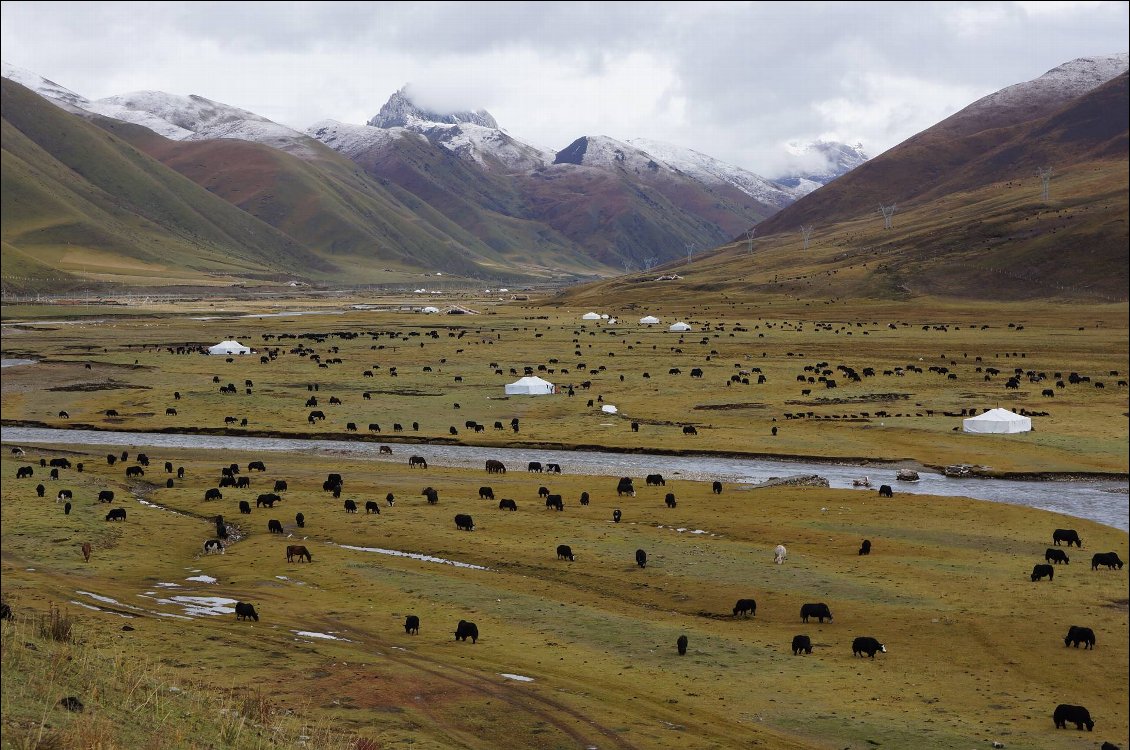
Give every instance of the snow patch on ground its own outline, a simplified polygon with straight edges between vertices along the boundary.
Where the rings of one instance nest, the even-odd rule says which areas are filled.
[[[347,545],[337,545],[344,549],[366,552],[371,552],[399,557],[404,557],[424,561],[451,565],[456,567],[487,571],[489,568],[477,565],[461,562],[449,560],[443,558],[417,553],[409,553],[395,550]]]
[[[500,673],[500,676],[509,679],[517,681],[526,682],[530,682],[534,681],[534,678],[529,677],[516,674],[508,673]]]

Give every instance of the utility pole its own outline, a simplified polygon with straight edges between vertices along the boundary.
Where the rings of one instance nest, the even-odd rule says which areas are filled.
[[[897,208],[897,204],[892,204],[889,206],[879,205],[879,211],[882,215],[884,220],[884,228],[888,229],[892,228],[892,218]]]
[[[1042,183],[1042,197],[1045,202],[1049,200],[1049,195],[1050,181],[1053,174],[1053,168],[1049,167],[1041,167],[1037,169],[1037,174],[1040,178]]]
[[[814,227],[811,225],[805,225],[801,227],[801,231],[803,239],[803,248],[806,252],[809,247],[809,243]]]

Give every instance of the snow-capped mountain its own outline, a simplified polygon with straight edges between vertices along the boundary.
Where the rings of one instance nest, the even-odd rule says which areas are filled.
[[[785,174],[775,179],[776,183],[790,190],[796,199],[805,195],[863,164],[869,158],[859,143],[854,146],[834,141],[816,141],[805,145],[793,148],[792,153],[797,166]]]
[[[455,125],[464,124],[471,124],[493,129],[499,129],[496,120],[485,110],[442,113],[427,111],[416,105],[410,98],[406,86],[393,94],[376,115],[368,121],[367,125],[379,128],[405,127],[412,128],[422,123]]]
[[[69,111],[91,113],[143,126],[170,140],[203,140],[231,138],[261,143],[300,155],[310,150],[308,139],[303,134],[246,110],[213,101],[197,95],[182,96],[155,91],[143,91],[91,100],[34,73],[3,63],[3,76],[29,88],[55,104]]]
[[[694,150],[668,143],[644,138],[628,139],[628,144],[639,148],[670,168],[705,183],[729,184],[765,204],[785,207],[801,194],[749,171]]]
[[[977,100],[943,122],[947,130],[958,133],[973,132],[1036,118],[1047,114],[1124,73],[1130,68],[1130,54],[1122,53],[1115,55],[1077,58],[1054,68],[1036,79],[1010,86]]]

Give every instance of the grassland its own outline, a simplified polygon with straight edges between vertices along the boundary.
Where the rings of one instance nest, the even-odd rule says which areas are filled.
[[[3,745],[30,748],[47,736],[60,747],[862,748],[1075,747],[1127,742],[1128,605],[1126,571],[1090,571],[1090,553],[1115,549],[1126,560],[1127,533],[1099,524],[1011,505],[903,494],[881,503],[873,494],[833,489],[724,487],[677,480],[617,498],[614,479],[406,466],[316,453],[255,455],[205,450],[151,450],[147,476],[127,481],[102,447],[40,446],[0,458],[3,595],[18,617],[3,627]],[[485,315],[459,318],[347,309],[341,315],[203,320],[193,318],[277,311],[254,303],[183,304],[132,319],[12,326],[19,309],[5,309],[4,355],[37,358],[38,364],[3,371],[4,420],[132,430],[203,430],[378,439],[406,457],[409,439],[489,445],[595,445],[627,450],[709,451],[980,464],[996,472],[1126,473],[1126,307],[1068,308],[848,305],[813,307],[777,298],[733,307],[656,300],[649,309],[600,309],[631,323],[647,312],[690,320],[696,331],[685,335],[578,321],[585,309],[498,306],[471,300]],[[1033,433],[991,438],[961,434],[941,411],[998,404],[1047,412]],[[1027,578],[1058,527],[1077,528],[1086,544],[1049,584]],[[227,339],[283,351],[272,363],[169,354],[165,347]],[[502,400],[502,386],[528,365],[558,384],[577,383],[576,396]],[[175,595],[254,602],[260,622],[236,622],[232,613],[186,616]],[[877,375],[829,389],[795,379],[818,362],[876,368]],[[1043,399],[1045,383],[1003,388],[1012,367],[1093,377]],[[1094,735],[1053,729],[1051,710],[1061,702],[1086,705],[1098,723]],[[74,622],[74,643],[36,637],[36,623],[55,607]],[[270,490],[277,478],[290,484],[279,507],[238,514],[236,502]],[[232,461],[251,478],[251,488],[202,499]],[[1095,651],[1064,648],[1061,638],[1072,624],[1091,626],[1099,638]],[[400,336],[265,340],[262,335],[371,330]],[[202,555],[218,513],[233,534],[225,555]],[[851,655],[851,639],[872,634],[888,646],[874,661]],[[38,459],[60,456],[85,466],[46,481]],[[800,605],[827,601],[835,622],[801,624]],[[100,489],[113,489],[128,521],[107,523]],[[451,639],[458,619],[476,621],[482,636],[475,645]],[[565,498],[565,512],[546,511],[536,491],[543,483]],[[344,513],[342,499],[378,500],[380,515]],[[519,504],[512,514],[477,496],[482,484]],[[289,351],[300,343],[342,363],[323,367]],[[283,548],[302,539],[314,562],[287,564]],[[328,420],[311,429],[304,401],[316,394]],[[814,654],[794,657],[788,646],[798,632],[812,636]],[[341,500],[320,489],[329,471],[346,477]],[[731,375],[755,366],[767,382],[726,385]],[[83,715],[64,712],[54,702],[73,693],[88,705]],[[62,487],[74,490],[74,509],[66,517],[53,495]],[[732,617],[736,599],[757,599],[754,618]],[[348,547],[426,554],[469,568]],[[462,511],[475,516],[474,532],[458,532],[451,518]],[[407,613],[421,617],[420,635],[403,633]],[[925,372],[883,376],[882,371],[914,363]],[[186,470],[166,488],[165,460]],[[287,539],[266,532],[270,518],[282,520]],[[214,376],[239,386],[235,395],[220,394]],[[790,549],[785,565],[771,562],[778,542]],[[522,432],[491,430],[516,415]],[[426,484],[440,490],[434,507],[419,494]],[[576,562],[555,558],[561,543],[572,546]],[[598,396],[620,408],[618,416],[599,412]],[[248,417],[246,429],[225,425],[224,416]],[[12,479],[24,464],[34,466],[34,479]],[[674,650],[680,633],[690,638],[686,657]],[[856,555],[863,538],[873,540],[871,556]],[[246,473],[254,459],[265,460],[267,472]],[[388,435],[393,421],[420,428]],[[467,431],[464,420],[484,422],[485,433]],[[78,550],[88,540],[95,550],[88,564]],[[648,551],[648,567],[633,563],[638,548]],[[1003,370],[988,382],[977,367]],[[957,380],[927,369],[945,365]]]

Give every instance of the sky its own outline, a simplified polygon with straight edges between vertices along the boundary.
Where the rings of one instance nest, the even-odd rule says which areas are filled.
[[[90,99],[144,90],[197,95],[245,109],[301,131],[324,118],[363,125],[395,91],[408,84],[419,103],[436,110],[487,109],[511,136],[543,148],[561,150],[578,137],[647,138],[688,147],[770,178],[798,167],[797,145],[823,139],[861,145],[870,157],[882,152],[990,93],[1035,78],[1072,58],[1125,53],[1130,45],[1130,2],[710,2],[698,2],[0,2],[0,54],[5,62],[35,72]]]

